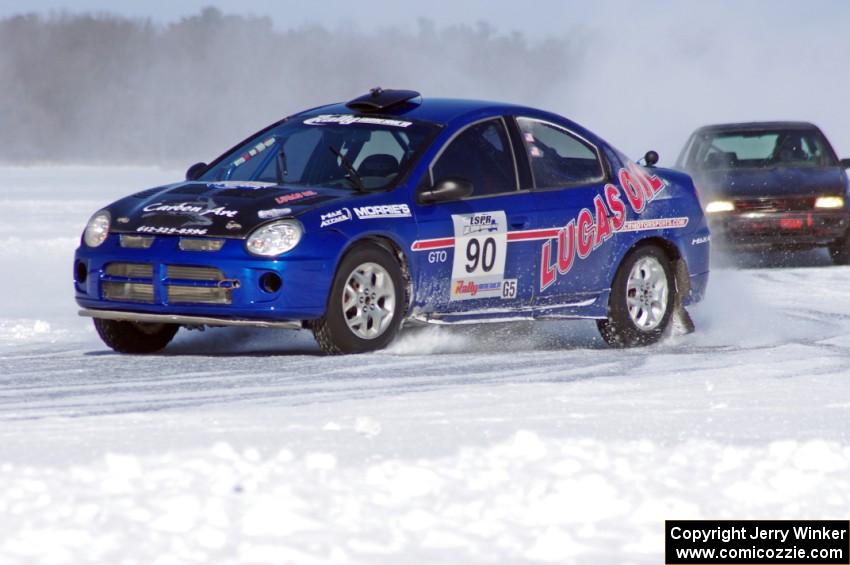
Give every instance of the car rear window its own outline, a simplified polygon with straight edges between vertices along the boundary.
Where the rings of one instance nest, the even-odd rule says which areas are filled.
[[[552,124],[528,118],[518,118],[518,123],[531,166],[536,188],[548,188],[565,187],[595,182],[604,179],[604,169],[595,149],[592,145],[563,129]]]

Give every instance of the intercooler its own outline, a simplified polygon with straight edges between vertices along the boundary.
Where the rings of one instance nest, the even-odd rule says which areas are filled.
[[[232,291],[240,286],[238,281],[226,278],[221,270],[210,267],[167,265],[162,269],[159,265],[136,263],[111,263],[106,266],[102,280],[102,293],[105,300],[125,302],[183,304],[209,304],[224,305],[232,303]],[[162,278],[155,276],[162,272]]]

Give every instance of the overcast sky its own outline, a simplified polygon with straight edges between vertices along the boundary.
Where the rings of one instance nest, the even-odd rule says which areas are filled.
[[[510,98],[511,88],[492,89],[493,81],[482,81],[481,89],[459,88],[449,71],[456,60],[416,68],[431,79],[429,93],[501,99],[545,107],[577,120],[636,157],[649,148],[660,149],[663,164],[671,164],[691,130],[706,123],[787,119],[814,121],[824,129],[841,155],[850,158],[850,0],[443,0],[413,3],[396,0],[323,0],[314,2],[281,0],[0,0],[0,18],[22,13],[111,13],[137,18],[149,18],[161,25],[199,12],[204,6],[215,6],[225,13],[270,17],[278,30],[318,25],[333,31],[350,31],[368,36],[370,46],[382,39],[381,28],[401,28],[416,33],[419,18],[429,19],[439,27],[487,22],[498,35],[519,32],[532,45],[549,37],[566,38],[582,54],[579,60],[553,60],[550,56],[521,63],[535,66],[534,80],[545,81],[521,98]],[[379,71],[403,68],[406,61],[394,59],[390,65],[364,60],[358,69],[340,69],[338,74],[363,87],[357,79],[366,69],[382,86],[420,88],[428,80],[398,80],[399,73],[381,75]],[[505,81],[517,81],[523,73],[505,68]],[[317,93],[315,103],[330,101],[326,92]],[[568,83],[569,91],[542,87]],[[343,44],[349,35],[337,33]],[[387,58],[396,54],[388,45]],[[309,62],[311,53],[298,55]]]

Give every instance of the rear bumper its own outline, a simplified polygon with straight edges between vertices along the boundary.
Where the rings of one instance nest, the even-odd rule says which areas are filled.
[[[818,211],[729,213],[709,218],[709,224],[716,243],[731,247],[786,246],[800,246],[811,247],[827,245],[845,234],[850,216],[846,210],[824,212]]]

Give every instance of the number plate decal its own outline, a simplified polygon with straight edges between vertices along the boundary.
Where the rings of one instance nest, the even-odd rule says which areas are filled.
[[[496,211],[459,215],[452,215],[455,239],[450,300],[461,300],[485,298],[499,298],[503,296],[503,285],[507,245],[507,224],[505,211]]]
[[[506,299],[512,299],[516,298],[517,290],[517,279],[505,279],[502,283],[502,289],[501,298]]]

